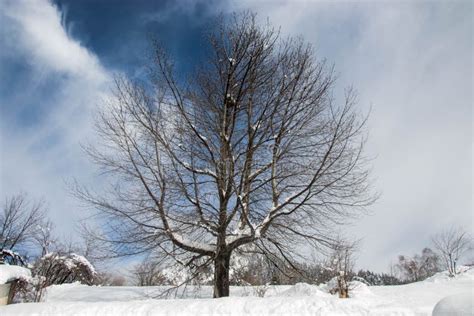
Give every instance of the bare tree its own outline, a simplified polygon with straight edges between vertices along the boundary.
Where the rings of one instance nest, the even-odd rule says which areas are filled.
[[[100,234],[99,230],[95,227],[90,227],[83,222],[82,221],[77,230],[80,237],[79,242],[76,242],[74,251],[83,255],[96,267],[100,269],[107,270],[110,263],[112,263],[109,260],[111,253],[113,257],[113,254],[109,249],[109,244],[105,242]]]
[[[136,285],[141,286],[150,286],[163,285],[165,282],[165,278],[162,274],[160,270],[159,262],[154,261],[149,259],[145,259],[142,263],[136,265],[133,269],[132,274],[136,282]]]
[[[450,276],[455,276],[457,272],[456,267],[457,264],[462,255],[472,247],[472,243],[469,234],[460,228],[455,228],[453,227],[434,236],[433,235],[432,241],[435,248],[439,253]]]
[[[38,232],[38,228],[41,227],[45,212],[42,202],[35,202],[30,200],[26,194],[21,193],[5,199],[2,212],[0,212],[0,261],[2,257],[1,253],[7,253],[7,250],[12,250],[30,245],[34,240]]]
[[[340,238],[339,237],[332,247],[333,248],[328,260],[327,268],[329,268],[337,282],[334,288],[329,290],[335,292],[333,293],[338,293],[340,298],[349,298],[350,283],[349,283],[354,273],[353,271],[355,262],[354,254],[358,246],[358,242],[349,242]]]
[[[56,250],[57,244],[58,243],[57,238],[54,234],[54,224],[50,220],[46,220],[41,224],[36,227],[35,233],[33,236],[33,241],[41,250],[40,258],[52,251]]]
[[[127,255],[153,251],[188,265],[212,265],[214,270],[214,297],[229,296],[229,268],[232,251],[244,245],[252,244],[262,252],[283,258],[286,264],[294,266],[300,254],[297,250],[309,246],[320,247],[332,244],[332,225],[342,223],[356,215],[374,200],[369,190],[366,161],[363,157],[365,118],[360,118],[355,108],[356,96],[352,89],[347,90],[339,106],[333,96],[334,77],[332,68],[315,59],[313,49],[301,39],[284,39],[269,25],[259,26],[253,14],[245,13],[219,23],[218,30],[209,36],[209,58],[191,75],[187,85],[175,80],[173,64],[159,45],[155,44],[150,83],[134,83],[118,76],[114,96],[101,112],[96,126],[103,143],[88,150],[93,159],[117,180],[108,192],[99,196],[82,187],[77,190],[80,197],[98,210],[104,224],[102,238],[113,244],[117,255]]]

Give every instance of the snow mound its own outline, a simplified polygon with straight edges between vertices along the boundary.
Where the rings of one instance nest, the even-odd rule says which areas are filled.
[[[466,266],[461,266],[457,268],[458,274],[454,277],[450,277],[448,271],[445,271],[439,272],[432,276],[424,280],[423,282],[429,282],[436,283],[449,281],[455,279],[461,280],[463,279],[468,281],[470,280],[474,281],[474,270],[472,267]]]
[[[349,283],[349,295],[352,297],[358,297],[374,295],[367,285],[362,282],[358,281],[352,281],[350,282]]]
[[[319,287],[305,283],[298,283],[286,290],[278,294],[277,296],[284,297],[296,297],[313,296],[326,297],[330,296],[329,294],[321,290]]]
[[[327,282],[328,283],[322,284],[320,286],[320,288],[324,290],[324,291],[329,293],[330,292],[338,288],[338,286],[337,277],[334,277]]]
[[[474,306],[473,304],[474,300],[474,296],[472,292],[470,293],[465,293],[448,296],[440,300],[435,306],[432,315],[435,316],[443,316],[450,315],[455,316],[474,315]]]
[[[349,282],[349,296],[352,297],[361,297],[374,296],[373,292],[369,289],[369,286],[362,282],[355,280]],[[331,293],[331,291],[336,291],[338,287],[337,282],[337,278],[333,278],[325,284],[321,284],[319,287],[319,290],[325,293]]]
[[[12,265],[11,265],[4,264],[0,265],[0,284],[4,284],[13,279],[22,277],[27,278],[31,277],[31,273],[29,269],[23,267]]]

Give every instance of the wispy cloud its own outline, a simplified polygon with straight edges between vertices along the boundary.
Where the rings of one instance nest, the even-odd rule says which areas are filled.
[[[6,67],[2,70],[0,84],[9,86],[11,91],[2,91],[1,98],[0,138],[1,158],[0,169],[1,177],[0,190],[2,197],[23,190],[27,191],[37,197],[44,197],[49,203],[51,216],[58,225],[62,234],[72,229],[74,219],[79,217],[76,203],[68,194],[64,181],[73,177],[89,182],[93,170],[78,144],[92,138],[92,115],[94,109],[108,92],[110,73],[102,67],[97,57],[78,42],[69,36],[61,23],[61,12],[48,1],[8,1],[3,3],[0,20],[2,32],[0,39],[1,52],[0,61],[2,65],[14,64],[21,65],[13,70]]]
[[[61,22],[61,14],[55,6],[46,1],[8,1],[3,11],[3,24],[11,33],[6,35],[13,36],[9,39],[4,39],[7,45],[10,50],[5,50],[6,54],[22,53],[29,58],[28,63],[32,66],[43,71],[52,72],[58,72],[98,82],[103,81],[106,77],[105,71],[101,66],[96,56],[91,53],[79,43],[68,36]]]

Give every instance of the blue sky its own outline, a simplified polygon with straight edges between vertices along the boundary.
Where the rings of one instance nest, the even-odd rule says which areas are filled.
[[[161,40],[169,51],[179,63],[180,70],[184,71],[191,67],[196,58],[202,58],[204,49],[202,39],[206,31],[210,29],[215,15],[209,12],[210,8],[215,6],[215,1],[200,2],[178,5],[173,1],[114,1],[106,0],[94,1],[90,0],[82,1],[58,0],[54,2],[63,13],[63,18],[66,24],[69,34],[100,57],[101,62],[105,67],[117,69],[127,72],[131,75],[135,75],[147,62],[146,50],[148,46],[150,34]]]
[[[473,7],[470,1],[380,1],[376,2],[304,1],[92,1],[0,0],[0,199],[21,190],[46,200],[59,232],[67,238],[74,238],[74,223],[87,213],[68,192],[66,183],[74,179],[100,190],[102,179],[80,148],[79,143],[94,142],[92,119],[95,107],[108,95],[111,77],[118,72],[137,78],[143,76],[147,58],[147,38],[152,34],[162,40],[173,56],[182,74],[191,69],[196,61],[204,56],[206,47],[201,44],[204,33],[212,29],[212,22],[219,14],[250,9],[280,27],[284,35],[301,35],[316,46],[318,55],[335,64],[339,76],[338,93],[351,83],[359,92],[359,102],[362,112],[372,108],[369,124],[368,154],[373,158],[373,173],[377,190],[381,192],[381,198],[371,209],[373,215],[365,217],[348,228],[350,234],[364,239],[359,258],[359,266],[382,271],[401,253],[412,254],[428,244],[430,235],[449,225],[461,225],[472,231],[473,226],[472,207],[472,161]]]

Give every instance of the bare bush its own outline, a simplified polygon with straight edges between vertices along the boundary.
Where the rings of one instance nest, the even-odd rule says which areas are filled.
[[[36,261],[32,268],[32,277],[28,278],[21,278],[17,283],[15,287],[15,301],[20,302],[40,302],[43,297],[45,289],[49,286],[55,284],[73,283],[77,281],[88,285],[92,285],[98,280],[98,276],[93,266],[83,257],[73,253],[63,255],[58,253],[48,253]]]
[[[40,276],[45,278],[44,282],[46,287],[50,285],[57,284],[71,283],[77,281],[89,285],[94,284],[97,275],[93,266],[82,256],[73,253],[62,255],[58,253],[49,253],[36,261],[33,267],[32,272],[34,276]]]
[[[261,285],[253,286],[253,290],[254,296],[260,297],[264,297],[269,288],[269,283]]]
[[[328,269],[332,272],[333,278],[337,281],[332,288],[328,290],[332,293],[338,293],[340,298],[348,298],[350,289],[350,281],[355,273],[353,272],[355,261],[354,256],[357,246],[357,242],[350,242],[340,239],[333,245],[333,249],[329,257],[327,265]]]

